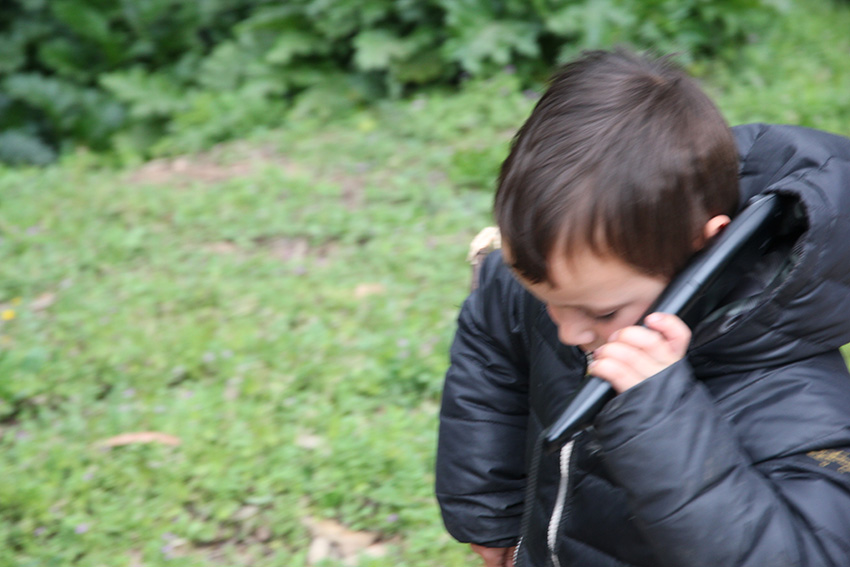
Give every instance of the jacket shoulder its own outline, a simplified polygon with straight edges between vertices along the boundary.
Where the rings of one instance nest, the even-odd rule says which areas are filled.
[[[828,446],[850,447],[850,428],[847,421],[846,400],[850,399],[850,373],[841,354],[836,350],[779,367],[752,372],[710,379],[705,382],[715,399],[721,413],[729,419],[740,433],[741,443],[754,462],[763,462],[789,455],[802,453]]]

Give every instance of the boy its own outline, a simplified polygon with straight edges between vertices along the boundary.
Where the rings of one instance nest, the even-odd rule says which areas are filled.
[[[471,543],[487,566],[708,567],[848,566],[850,547],[850,378],[838,347],[850,341],[850,140],[801,128],[759,125],[730,128],[697,84],[665,59],[651,60],[620,50],[591,52],[563,67],[519,132],[501,172],[494,208],[504,248],[486,258],[478,286],[462,307],[444,390],[437,461],[437,493],[447,528],[458,540]],[[753,197],[762,193],[777,193],[793,205],[796,221],[785,223],[774,250],[743,277],[721,306],[692,330],[672,314],[653,314],[643,327],[633,326],[677,271]],[[618,394],[595,418],[592,427],[551,457],[531,454],[538,435],[559,416],[587,371],[609,382]],[[526,481],[534,476],[533,494],[526,494]]]

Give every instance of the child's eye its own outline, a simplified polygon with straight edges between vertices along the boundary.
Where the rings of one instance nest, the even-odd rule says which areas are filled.
[[[594,317],[596,320],[603,321],[609,321],[613,319],[617,314],[618,313],[616,310],[609,313],[606,313],[601,315],[597,315]]]

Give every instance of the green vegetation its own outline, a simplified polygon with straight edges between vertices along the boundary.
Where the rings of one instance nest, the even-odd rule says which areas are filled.
[[[79,145],[123,155],[142,152],[148,156],[198,150],[257,129],[283,125],[287,108],[302,102],[322,110],[347,108],[384,97],[395,97],[425,85],[454,84],[464,76],[487,78],[511,64],[526,84],[542,79],[554,63],[582,48],[626,42],[642,47],[680,50],[698,57],[725,57],[753,31],[767,28],[777,16],[773,0],[555,0],[401,0],[364,0],[337,2],[326,0],[289,0],[283,3],[266,0],[122,0],[118,2],[83,0],[10,0],[0,7],[0,163],[46,165],[61,151]]]
[[[732,124],[748,122],[768,122],[798,124],[850,135],[850,75],[847,62],[850,51],[850,37],[846,32],[850,27],[850,10],[847,3],[829,0],[809,3],[801,3],[783,19],[754,38],[754,44],[738,52],[731,65],[698,65],[697,70],[708,75],[709,89]]]
[[[318,94],[285,111],[286,127],[188,156],[145,163],[129,149],[123,159],[135,165],[110,170],[97,155],[80,150],[45,169],[0,169],[0,493],[0,566],[238,565],[267,566],[342,565],[364,550],[359,566],[463,566],[474,564],[468,550],[445,535],[431,494],[436,415],[455,314],[470,281],[464,258],[468,241],[489,219],[492,182],[512,135],[534,102],[518,72],[465,81],[459,92],[430,91],[361,108],[327,105]],[[801,123],[850,134],[848,6],[824,1],[789,9],[788,20],[740,50],[733,65],[697,59],[692,64],[734,123],[755,119]],[[199,122],[162,139],[172,148]],[[121,438],[115,436],[142,431],[172,436]]]

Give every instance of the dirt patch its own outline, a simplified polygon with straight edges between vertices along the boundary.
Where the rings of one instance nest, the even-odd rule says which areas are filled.
[[[308,258],[313,258],[321,262],[327,260],[333,253],[338,245],[332,241],[316,245],[311,244],[309,239],[304,237],[264,236],[253,239],[254,247],[241,247],[232,241],[223,241],[215,242],[204,245],[203,249],[214,254],[223,255],[245,255],[259,251],[269,255],[283,262],[302,261]]]
[[[255,244],[268,252],[271,256],[284,262],[305,260],[308,256],[320,260],[326,259],[332,252],[334,248],[334,243],[329,242],[316,246],[311,246],[310,241],[304,237],[285,237],[273,236],[254,239]]]
[[[146,163],[129,175],[130,183],[187,186],[198,182],[215,184],[250,175],[261,169],[271,166],[278,167],[290,174],[299,174],[305,172],[285,157],[268,146],[252,146],[242,141],[219,145],[206,152],[184,156],[156,159]]]
[[[232,565],[235,559],[239,565],[251,565],[262,558],[272,555],[278,547],[273,544],[277,538],[272,529],[272,514],[258,506],[246,505],[235,512],[231,518],[221,526],[215,538],[207,541],[191,541],[170,533],[163,534],[161,551],[165,559],[203,558],[209,565]],[[334,520],[307,516],[300,521],[308,533],[310,542],[307,552],[307,565],[320,565],[330,560],[348,567],[355,567],[361,563],[361,558],[375,558],[387,556],[390,552],[389,546],[400,543],[398,538],[386,538],[379,532],[353,530]],[[194,509],[189,509],[192,515],[202,521],[209,521],[210,517]]]
[[[258,146],[243,142],[234,142],[219,145],[206,152],[178,157],[156,159],[146,163],[131,173],[128,178],[130,183],[186,187],[199,183],[215,184],[249,176],[265,168],[274,167],[283,170],[287,175],[308,177],[317,181],[339,186],[341,190],[341,200],[348,210],[355,210],[361,205],[367,180],[366,167],[361,171],[348,171],[338,167],[328,171],[299,164],[269,146]]]

